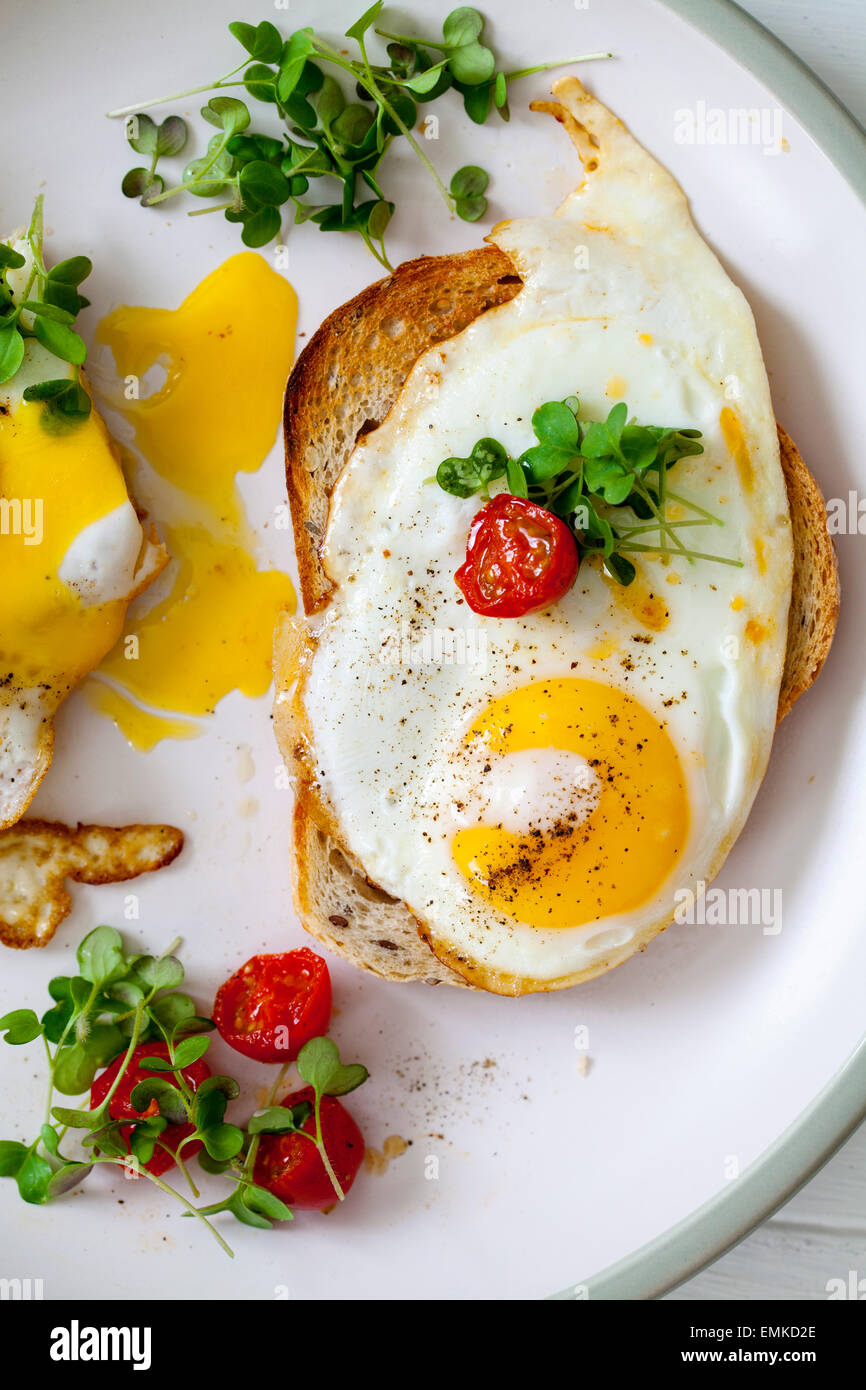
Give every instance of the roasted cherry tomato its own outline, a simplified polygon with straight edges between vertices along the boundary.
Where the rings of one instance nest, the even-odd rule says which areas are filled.
[[[140,1065],[143,1057],[158,1057],[168,1059],[168,1046],[163,1042],[154,1041],[141,1044],[135,1048],[123,1077],[109,1104],[109,1114],[112,1119],[124,1119],[139,1120],[159,1113],[156,1101],[152,1101],[144,1112],[135,1111],[131,1102],[131,1092],[140,1081],[149,1076],[159,1075],[171,1079],[166,1073],[159,1073]],[[122,1064],[125,1054],[121,1054],[94,1081],[91,1088],[90,1109],[96,1109],[106,1097]],[[190,1089],[196,1090],[210,1074],[210,1069],[202,1059],[182,1069],[181,1074]],[[160,1136],[160,1142],[175,1150],[183,1139],[193,1132],[193,1126],[188,1124],[168,1125]],[[162,1175],[174,1166],[174,1159],[158,1145],[155,1149],[152,1158],[143,1166],[154,1176]],[[203,1146],[197,1141],[184,1147],[182,1158],[194,1155]],[[127,1147],[132,1124],[120,1132]]]
[[[262,1062],[283,1062],[294,1060],[307,1040],[326,1033],[330,1017],[332,997],[329,973],[325,961],[309,949],[301,948],[287,953],[253,956],[220,987],[215,1000],[213,1019],[222,1038],[237,1051]]]
[[[503,492],[483,507],[474,518],[468,538],[466,561],[455,574],[456,582],[471,609],[481,615],[504,618],[521,616],[550,606],[562,597],[574,582],[579,567],[579,551],[573,533],[561,519],[531,501]]]
[[[271,1191],[293,1209],[321,1210],[333,1206],[338,1197],[316,1146],[297,1133],[262,1135],[253,1171],[255,1183]],[[354,1119],[336,1098],[326,1096],[320,1101],[323,1143],[344,1194],[348,1193],[360,1167],[364,1153],[364,1138]],[[314,1090],[309,1086],[284,1098],[280,1104],[290,1108],[303,1101],[314,1102]],[[312,1111],[302,1127],[307,1134],[315,1135],[315,1119]]]

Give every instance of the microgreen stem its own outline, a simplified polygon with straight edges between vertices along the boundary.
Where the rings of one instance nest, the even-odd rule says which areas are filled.
[[[43,1033],[42,1036],[48,1062],[49,1072],[49,1084],[45,1110],[44,1123],[49,1124],[53,1121],[51,1113],[54,1089],[53,1080],[54,1069],[53,1068],[53,1058],[48,1040]]]
[[[655,531],[660,529],[658,521],[640,523],[639,525],[617,525],[618,534],[630,535]],[[665,528],[668,532],[679,528],[701,526],[708,524],[705,520],[697,519],[695,520],[667,521]]]
[[[567,59],[544,63],[508,72],[503,74],[506,82],[515,80],[538,73],[579,63],[613,58],[613,54],[609,52],[598,52]]]
[[[321,1120],[321,1096],[317,1091],[314,1110],[316,1129],[316,1143],[324,1166],[340,1202],[345,1201],[345,1194],[333,1168],[324,1144]]]
[[[260,1134],[254,1134],[251,1140],[240,1175],[241,1180],[251,1181],[260,1140]],[[267,1095],[264,1108],[273,1105],[291,1062],[285,1062],[281,1067]]]
[[[379,36],[406,45],[413,46],[418,44],[419,40],[410,36],[400,35],[379,29],[375,27],[374,32]],[[436,49],[440,51],[447,52],[447,46],[443,43],[430,40],[423,40],[423,48],[429,48]]]
[[[227,210],[236,207],[236,202],[234,198],[224,203],[212,205],[208,207],[189,210],[186,216],[194,217]]]
[[[187,1209],[187,1213],[194,1216],[204,1224],[230,1258],[234,1258],[234,1252],[210,1221],[189,1201],[181,1193],[145,1168],[140,1166],[136,1171],[165,1193],[175,1197]],[[111,1163],[116,1166],[123,1167],[128,1171],[128,1160],[111,1157],[97,1157],[93,1159],[94,1164],[102,1162]]]
[[[128,116],[164,104],[226,87],[244,86],[243,81],[232,82],[228,80],[252,61],[248,55],[244,61],[233,70],[218,80],[169,95],[149,99],[107,112],[106,116],[111,119]]]
[[[118,1087],[128,1066],[137,1045],[140,1032],[143,1013],[146,1001],[142,1000],[136,1007],[133,1027],[127,1050],[120,1067],[100,1107],[108,1113],[110,1102]]]
[[[184,1161],[180,1156],[180,1149],[186,1140],[181,1143],[176,1150],[172,1150],[158,1138],[155,1141],[157,1147],[162,1149],[169,1154],[180,1170],[188,1184],[193,1195],[196,1199],[200,1198],[201,1194],[194,1181]]]
[[[178,185],[148,200],[148,206],[154,206],[164,201],[168,198],[186,190],[204,181],[211,183],[219,183],[224,186],[236,182],[235,177],[206,179],[208,172],[223,152],[231,136],[224,133],[222,141],[215,148],[205,159],[202,167],[197,170],[195,178],[191,180],[184,180]]]
[[[452,213],[456,210],[454,200],[442,181],[435,168],[397,111],[382,92],[373,75],[363,39],[358,40],[365,72],[359,73],[356,65],[346,62],[336,50],[316,36],[315,40],[316,50],[322,57],[344,69],[370,93],[396,124],[434,181],[449,209]]]
[[[693,563],[684,546],[670,526],[662,512],[654,500],[650,490],[635,476],[635,489],[643,498],[657,519],[659,530],[669,537],[675,546],[685,558],[689,558],[689,563]]]
[[[707,521],[715,525],[724,526],[724,522],[719,518],[702,508],[692,501],[672,491],[668,490],[666,494],[667,498],[684,506],[696,513],[706,518]]]
[[[683,549],[679,552],[685,557],[691,559],[703,559],[720,563],[733,567],[743,568],[743,561],[706,553]],[[630,551],[654,554],[669,555],[673,553],[664,546],[654,546],[642,544],[635,542],[624,542],[616,547],[621,551]]]

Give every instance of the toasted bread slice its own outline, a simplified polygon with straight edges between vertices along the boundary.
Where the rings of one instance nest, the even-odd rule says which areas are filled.
[[[489,246],[463,254],[422,258],[400,265],[393,274],[363,291],[324,322],[300,356],[287,385],[284,414],[287,479],[304,609],[308,617],[326,608],[331,587],[318,555],[327,524],[330,494],[359,437],[377,426],[390,411],[413,364],[430,345],[459,333],[485,311],[516,296],[522,284],[514,266],[497,246]],[[278,626],[275,643],[275,733],[298,790],[293,829],[297,910],[306,929],[330,948],[373,974],[394,981],[418,980],[472,987],[472,970],[460,959],[455,970],[434,955],[410,909],[372,884],[347,849],[314,787],[312,742],[300,703],[291,694],[311,649],[302,625],[288,618]],[[821,493],[790,437],[779,427],[780,451],[792,519],[795,563],[787,649],[778,707],[779,721],[815,680],[829,651],[839,608],[838,570]],[[598,154],[598,144],[584,126],[558,102],[538,104],[565,125],[589,171]],[[630,949],[591,970],[593,976],[626,959]]]
[[[116,828],[91,825],[66,826],[60,823],[26,819],[0,832],[0,942],[19,949],[46,945],[71,908],[71,898],[65,886],[65,879],[94,884],[124,881],[169,865],[179,854],[185,841],[181,830],[167,825],[132,825]]]

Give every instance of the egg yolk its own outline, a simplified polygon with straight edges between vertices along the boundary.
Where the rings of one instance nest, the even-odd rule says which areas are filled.
[[[99,668],[100,686],[89,688],[90,703],[113,719],[134,746],[145,751],[164,738],[188,738],[200,731],[194,725],[158,714],[207,715],[231,690],[260,697],[270,686],[273,631],[279,612],[295,606],[294,590],[287,574],[258,568],[236,486],[236,474],[258,469],[273,446],[281,416],[283,389],[293,362],[297,301],[293,289],[259,254],[243,253],[233,257],[206,278],[176,310],[120,307],[101,323],[98,337],[112,349],[118,373],[134,385],[158,362],[167,369],[164,384],[150,395],[129,401],[123,412],[134,426],[136,445],[155,472],[178,488],[181,517],[161,528],[171,558],[170,591],[138,601],[130,615],[123,638]],[[135,491],[147,500],[147,468],[136,470]],[[164,504],[156,503],[149,510],[164,518]]]
[[[160,388],[149,395],[129,401],[123,412],[134,426],[137,446],[160,475],[185,492],[210,504],[220,515],[237,516],[235,477],[239,471],[255,471],[272,448],[281,414],[285,384],[294,356],[297,298],[290,284],[257,253],[247,252],[232,257],[205,278],[176,310],[122,305],[101,322],[97,338],[111,348],[119,374],[134,387],[154,365],[163,365],[168,375]]]
[[[685,782],[677,749],[659,721],[635,699],[619,689],[589,679],[565,678],[535,683],[493,701],[466,734],[467,744],[483,747],[492,776],[496,775],[496,756],[528,749],[553,748],[571,751],[585,758],[602,786],[598,805],[584,820],[577,811],[566,814],[548,830],[519,834],[494,826],[475,826],[459,830],[451,843],[455,863],[474,889],[505,915],[535,928],[571,928],[636,909],[654,897],[670,874],[685,845],[690,823]]]
[[[122,683],[135,697],[181,714],[196,715],[212,712],[218,701],[232,688],[250,696],[262,695],[270,686],[272,638],[277,613],[291,602],[293,593],[289,577],[277,571],[257,571],[254,559],[238,545],[222,542],[201,526],[164,527],[166,545],[172,557],[178,557],[176,578],[171,593],[132,624],[136,641],[130,657],[123,642],[103,662],[99,673]]]
[[[129,500],[123,473],[103,424],[96,412],[61,433],[48,434],[41,421],[44,406],[20,401],[0,416],[0,633],[0,676],[14,670],[17,687],[41,687],[62,697],[98,664],[120,634],[128,600],[122,598],[99,604],[87,604],[60,577],[59,570],[70,545],[84,528],[108,514]]]

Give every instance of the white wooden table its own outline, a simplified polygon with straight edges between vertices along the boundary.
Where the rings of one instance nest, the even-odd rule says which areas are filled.
[[[731,1252],[668,1297],[679,1300],[826,1299],[829,1279],[847,1280],[852,1269],[863,1282],[860,1297],[866,1299],[866,1125],[814,1179],[778,1213]],[[782,40],[821,77],[862,123],[866,126],[866,0],[739,0],[740,4]]]

